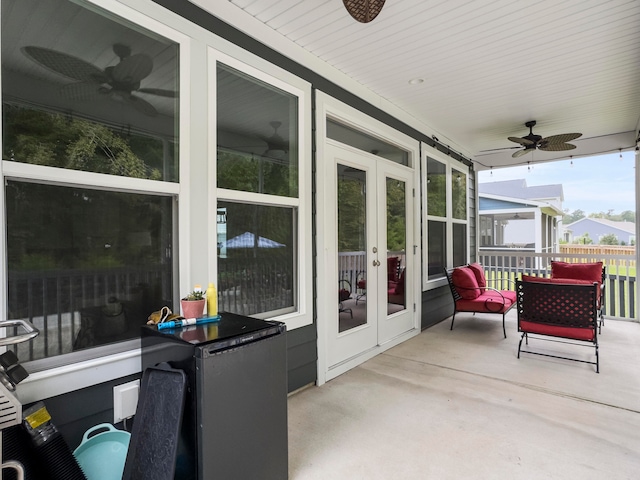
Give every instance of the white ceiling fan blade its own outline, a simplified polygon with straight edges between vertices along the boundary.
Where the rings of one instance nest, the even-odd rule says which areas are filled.
[[[520,150],[512,154],[512,158],[517,158],[526,154],[530,152],[530,151],[534,151],[536,149],[530,149],[526,148],[521,150]]]

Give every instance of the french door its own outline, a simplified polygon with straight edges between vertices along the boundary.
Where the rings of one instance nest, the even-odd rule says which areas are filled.
[[[327,359],[329,369],[354,358],[414,328],[415,322],[413,284],[413,273],[415,267],[413,237],[413,171],[407,167],[354,148],[328,141],[326,145],[327,161],[332,171],[334,196],[325,208],[331,208],[336,217],[335,232],[324,232],[335,247],[335,255],[327,277],[331,283],[327,288],[335,288],[338,293],[338,303],[328,321],[327,336]]]

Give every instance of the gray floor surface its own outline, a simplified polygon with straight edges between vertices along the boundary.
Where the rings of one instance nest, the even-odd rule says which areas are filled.
[[[319,387],[307,388],[289,397],[289,476],[290,480],[372,479],[640,479],[640,324],[607,319],[600,338],[600,374],[592,365],[533,355],[517,356],[518,340],[515,311],[507,319],[507,339],[503,338],[501,321],[495,316],[458,315],[453,331],[449,330],[450,321],[445,321]],[[589,359],[593,357],[593,348],[529,340],[532,348]]]

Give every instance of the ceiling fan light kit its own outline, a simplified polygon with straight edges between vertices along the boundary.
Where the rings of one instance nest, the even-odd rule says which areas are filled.
[[[567,142],[577,139],[583,134],[579,133],[568,133],[555,135],[543,138],[542,136],[533,134],[532,128],[536,125],[536,120],[525,122],[525,126],[530,129],[530,133],[523,137],[508,137],[508,140],[522,145],[525,148],[512,154],[512,158],[517,158],[535,150],[550,151],[563,151],[575,149],[576,146]]]

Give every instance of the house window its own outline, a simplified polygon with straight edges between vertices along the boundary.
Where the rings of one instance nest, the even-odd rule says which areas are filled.
[[[7,259],[6,308],[6,319],[30,319],[42,332],[34,341],[20,346],[19,357],[22,362],[40,360],[43,366],[72,362],[77,356],[59,356],[110,344],[109,352],[130,348],[122,342],[139,337],[139,328],[149,313],[166,305],[173,307],[173,253],[178,174],[178,44],[91,4],[66,0],[7,0],[2,2],[2,166],[4,203],[2,256]]]
[[[241,65],[230,66],[218,61],[216,70],[217,126],[217,212],[224,212],[224,222],[217,223],[218,271],[220,310],[265,318],[298,312],[300,308],[300,282],[299,267],[302,251],[299,247],[300,170],[299,166],[300,94],[281,83],[275,87],[265,74],[259,78],[244,72]]]
[[[327,130],[326,133],[327,137],[345,144],[373,154],[402,165],[409,166],[410,155],[408,151],[404,149],[354,128],[350,127],[332,119],[327,119],[326,126]]]
[[[447,160],[440,160],[426,156],[426,206],[424,210],[426,214],[426,257],[427,261],[425,278],[429,281],[444,278],[444,268],[460,265],[468,262],[468,173]]]

